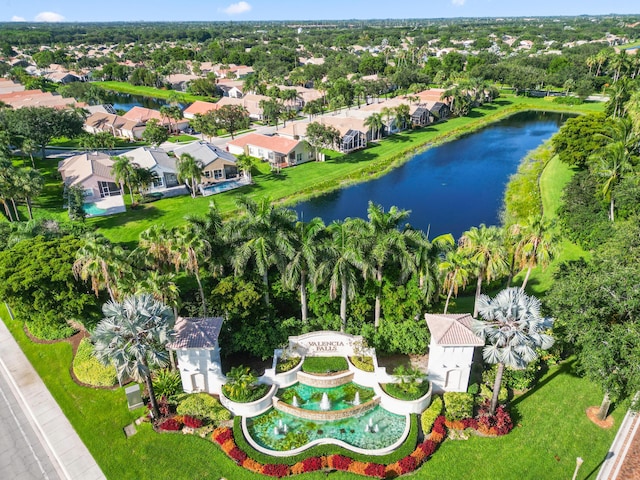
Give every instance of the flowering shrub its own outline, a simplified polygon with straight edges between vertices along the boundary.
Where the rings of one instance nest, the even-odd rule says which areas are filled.
[[[178,431],[182,428],[182,424],[175,418],[169,418],[161,423],[158,427],[162,430],[169,431]]]
[[[192,428],[200,428],[202,425],[202,420],[199,419],[188,415],[183,416],[183,422],[185,426]]]
[[[431,440],[426,440],[417,447],[422,450],[426,458],[427,457],[428,457],[434,453],[436,449],[438,444],[435,442]]]
[[[401,470],[401,474],[409,473],[410,472],[414,471],[417,467],[418,465],[414,457],[413,457],[409,455],[401,459],[398,463],[398,466],[399,464]]]
[[[214,430],[212,437],[213,440],[220,445],[224,444],[228,440],[233,438],[233,433],[231,429],[227,427],[219,427]]]
[[[384,465],[375,463],[368,463],[364,471],[364,474],[371,477],[384,478],[386,474],[386,469]]]
[[[491,415],[482,409],[478,419],[478,431],[482,434],[500,436],[509,433],[513,428],[513,423],[509,414],[501,405],[496,410],[495,415]]]
[[[246,460],[247,456],[247,454],[236,446],[235,446],[228,452],[228,456],[234,460],[240,465]]]
[[[248,457],[242,462],[242,467],[253,472],[258,473],[262,473],[262,471],[263,465],[260,463]]]
[[[304,459],[301,463],[303,467],[303,473],[311,472],[323,469],[323,463],[321,457],[309,457],[311,458]]]
[[[354,461],[350,458],[345,456],[339,455],[330,455],[328,461],[329,467],[337,470],[348,471],[349,465]]]
[[[265,464],[262,469],[261,473],[268,476],[280,478],[289,475],[289,466],[282,464]]]

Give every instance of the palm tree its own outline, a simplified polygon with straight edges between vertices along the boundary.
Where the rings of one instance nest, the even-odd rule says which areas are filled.
[[[128,157],[122,156],[111,157],[114,162],[112,166],[112,172],[115,182],[120,184],[122,189],[125,182],[129,190],[132,206],[134,203],[134,199],[131,180],[134,173],[135,166]]]
[[[384,125],[384,123],[382,119],[382,115],[378,113],[374,113],[366,118],[363,124],[371,130],[375,131],[376,135],[376,139],[380,139],[380,132]]]
[[[518,260],[521,268],[527,268],[527,272],[520,289],[524,291],[533,268],[539,265],[544,269],[548,266],[555,253],[553,241],[551,225],[540,215],[529,219],[526,226],[521,230],[521,239],[517,245],[515,256]]]
[[[317,267],[314,278],[314,284],[318,285],[323,282],[325,278],[329,277],[329,291],[331,300],[336,298],[338,289],[340,289],[340,305],[341,331],[345,331],[347,319],[347,300],[355,297],[358,273],[362,272],[364,264],[363,253],[364,239],[368,229],[367,223],[360,219],[347,218],[343,221],[333,221],[328,228],[329,238],[324,258]]]
[[[486,343],[482,353],[485,361],[491,364],[498,364],[490,410],[491,414],[495,413],[505,365],[517,369],[523,369],[538,357],[537,349],[547,350],[555,343],[553,337],[543,332],[551,328],[553,324],[553,320],[549,318],[542,318],[540,310],[540,302],[536,297],[526,295],[520,288],[511,288],[500,291],[493,300],[484,294],[478,300],[482,321],[477,320],[471,325],[475,334],[484,338]]]
[[[166,305],[172,307],[174,316],[176,319],[178,314],[177,310],[180,298],[180,292],[179,288],[174,281],[176,275],[170,274],[165,274],[155,271],[149,271],[145,277],[137,283],[136,294],[150,294],[157,300]]]
[[[197,184],[201,181],[203,174],[203,165],[201,161],[196,159],[191,155],[187,153],[183,153],[179,158],[176,164],[178,180],[182,182],[190,181],[191,196],[196,199],[197,189]]]
[[[24,168],[26,169],[21,169],[17,178],[18,183],[17,187],[20,191],[20,196],[25,199],[28,211],[29,219],[33,221],[32,202],[32,198],[37,197],[44,187],[44,180],[42,174],[37,170],[30,168]]]
[[[190,224],[187,224],[173,230],[172,253],[172,259],[177,272],[182,267],[186,273],[194,275],[197,283],[202,304],[203,316],[207,316],[206,300],[200,274],[200,265],[209,258],[211,251],[211,247],[208,241],[200,236],[197,228]]]
[[[439,267],[443,276],[442,289],[447,295],[443,313],[446,315],[452,295],[458,296],[459,288],[465,288],[468,283],[472,266],[470,260],[458,250],[448,252],[444,261],[440,263]]]
[[[399,229],[401,223],[409,217],[410,212],[406,210],[400,210],[393,205],[386,214],[384,208],[369,201],[368,208],[368,223],[367,242],[365,255],[369,261],[365,262],[366,270],[370,270],[376,284],[376,292],[374,314],[374,328],[378,328],[380,323],[382,286],[385,267],[392,263],[398,264],[403,277],[408,276],[415,266],[407,244],[407,228],[403,233]]]
[[[35,164],[33,154],[39,150],[38,144],[32,138],[27,138],[23,141],[21,150],[23,154],[28,154],[31,160],[32,168],[35,168]]]
[[[265,288],[265,303],[270,306],[269,285],[268,275],[270,267],[275,266],[283,272],[289,258],[293,257],[292,231],[296,216],[295,210],[287,208],[273,206],[268,199],[262,199],[257,202],[251,199],[244,197],[238,200],[237,204],[240,209],[244,210],[244,214],[228,223],[226,227],[226,236],[231,243],[235,245],[232,255],[231,264],[237,276],[245,272],[250,261],[254,264],[257,271],[262,277]]]
[[[598,153],[593,155],[598,162],[595,167],[595,174],[603,179],[602,189],[601,191],[604,198],[609,201],[610,206],[609,211],[609,221],[614,222],[615,199],[614,190],[617,185],[627,173],[632,172],[632,167],[625,147],[620,141],[607,146]]]
[[[413,232],[413,234],[408,238],[412,252],[418,275],[418,285],[425,298],[426,302],[430,303],[440,289],[439,280],[440,282],[439,265],[443,258],[455,245],[455,240],[451,234],[446,234],[436,237],[430,242],[427,235],[418,230]]]
[[[93,292],[97,297],[102,287],[106,288],[110,298],[114,303],[117,299],[118,293],[115,286],[116,280],[116,272],[122,271],[123,265],[124,251],[119,247],[110,244],[104,237],[98,236],[86,238],[84,246],[80,248],[76,255],[76,260],[73,265],[73,272],[75,277],[85,281],[90,279]]]
[[[313,277],[318,259],[321,254],[321,238],[325,231],[325,225],[321,218],[317,217],[308,222],[298,221],[295,226],[292,233],[293,254],[285,270],[285,284],[292,288],[298,287],[300,292],[301,312],[301,319],[303,323],[307,323],[308,312],[307,303],[307,278]]]
[[[405,129],[411,120],[410,109],[409,105],[404,103],[395,107],[394,111],[395,115],[395,120],[397,125],[399,129]]]
[[[381,116],[385,117],[386,119],[386,123],[387,131],[388,135],[391,131],[391,120],[394,113],[394,112],[393,108],[387,107],[383,107],[380,112]]]
[[[245,177],[251,181],[251,173],[252,169],[255,164],[255,158],[248,155],[243,154],[237,156],[237,166],[242,172]]]
[[[132,378],[137,381],[144,381],[149,393],[152,411],[156,420],[160,414],[154,391],[151,375],[152,368],[167,366],[169,359],[169,353],[165,346],[174,338],[173,328],[175,320],[169,308],[148,294],[127,297],[120,303],[114,301],[106,303],[103,307],[104,318],[96,327],[91,337],[95,347],[95,355],[104,365],[115,364],[119,379]]]
[[[197,232],[199,236],[207,241],[210,247],[210,253],[208,260],[209,271],[215,276],[224,274],[224,265],[227,264],[228,250],[226,243],[222,217],[219,210],[216,207],[213,201],[211,201],[208,209],[204,216],[188,215],[186,218],[187,222],[192,225]]]
[[[155,270],[161,271],[166,271],[168,267],[172,264],[172,244],[171,246],[172,237],[169,230],[162,224],[155,224],[140,233],[139,240],[139,247],[146,251],[147,255],[144,256],[145,260],[153,266]],[[150,256],[153,262],[148,262]]]
[[[477,284],[475,298],[473,318],[478,315],[478,304],[482,288],[482,284],[484,280],[490,281],[497,276],[503,273],[506,269],[505,252],[502,240],[502,235],[501,231],[498,227],[481,224],[480,227],[473,227],[462,235],[460,242],[461,251],[473,264],[474,273],[477,277]]]

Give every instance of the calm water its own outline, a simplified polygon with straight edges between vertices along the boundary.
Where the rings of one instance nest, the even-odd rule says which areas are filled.
[[[163,106],[168,104],[168,102],[162,99],[129,94],[111,91],[106,91],[101,94],[104,103],[108,103],[113,105],[116,110],[120,109],[121,110],[127,111],[136,106],[141,106],[147,108],[159,110]],[[180,105],[183,110],[186,105]]]
[[[376,180],[356,185],[298,204],[295,208],[300,216],[306,220],[319,216],[327,223],[348,217],[367,218],[367,207],[369,199],[388,210],[392,205],[411,211],[409,222],[415,227],[429,232],[430,238],[446,233],[452,233],[456,239],[472,226],[482,223],[489,225],[499,224],[499,212],[502,206],[504,190],[510,176],[515,173],[519,164],[529,151],[533,150],[554,134],[568,117],[559,113],[523,112],[464,137],[418,154],[402,166]]]

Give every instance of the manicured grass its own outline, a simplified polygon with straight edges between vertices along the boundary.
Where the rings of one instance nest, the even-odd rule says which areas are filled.
[[[213,200],[222,214],[228,216],[236,209],[236,201],[239,196],[246,195],[255,199],[267,198],[290,206],[304,199],[355,183],[369,180],[384,174],[407,160],[420,150],[461,136],[517,112],[531,109],[581,112],[604,108],[601,104],[585,104],[574,107],[555,104],[544,99],[509,96],[475,110],[469,117],[457,118],[435,125],[394,135],[363,150],[347,155],[330,152],[326,162],[311,162],[283,170],[279,173],[271,173],[266,163],[257,167],[262,170],[261,174],[254,175],[254,185],[203,198],[180,197],[161,200],[126,213],[108,217],[100,217],[89,220],[107,237],[115,242],[133,245],[141,232],[154,224],[161,223],[169,227],[183,223],[185,215],[202,215],[207,211],[209,203]]]
[[[104,89],[125,93],[163,99],[168,99],[170,95],[175,92],[180,96],[180,102],[189,103],[198,100],[213,102],[216,100],[209,97],[207,97],[178,92],[172,90],[160,89],[152,87],[142,86],[135,86],[126,82],[110,81],[104,81],[100,82],[92,82],[92,83]]]
[[[540,186],[543,210],[545,218],[551,220],[557,218],[557,212],[562,202],[562,197],[564,188],[571,179],[575,172],[573,168],[560,161],[556,154],[547,164],[544,169],[540,178]]]
[[[348,370],[348,364],[346,358],[342,357],[306,357],[302,366],[302,370],[307,373],[316,373],[321,374],[333,372],[339,372]]]
[[[188,142],[198,140],[198,138],[190,135],[184,134],[183,135],[179,135],[168,138],[168,142],[174,143],[183,142]]]
[[[577,455],[585,459],[578,479],[594,478],[600,463],[604,458],[624,414],[624,408],[618,407],[613,412],[615,427],[609,430],[602,430],[587,419],[585,409],[600,402],[601,394],[596,386],[574,374],[572,361],[551,369],[542,379],[536,389],[514,400],[512,410],[517,427],[508,435],[498,438],[483,438],[472,436],[468,441],[446,441],[435,454],[412,478],[473,479],[571,478]],[[239,468],[209,440],[181,434],[155,434],[149,424],[139,425],[137,434],[127,440],[122,431],[123,427],[146,412],[143,408],[129,413],[123,389],[101,390],[77,386],[70,378],[71,348],[67,343],[45,345],[32,343],[23,333],[20,322],[9,320],[4,305],[0,303],[0,314],[27,356],[109,479],[164,478],[185,479],[200,478],[259,479],[264,477]],[[332,473],[330,478],[355,480],[363,477],[345,473]],[[317,480],[326,477],[322,472],[299,478]]]

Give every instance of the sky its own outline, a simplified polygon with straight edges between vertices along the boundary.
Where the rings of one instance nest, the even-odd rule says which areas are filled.
[[[107,21],[229,21],[258,20],[328,20],[351,19],[482,17],[537,16],[627,14],[640,14],[640,2],[633,0],[541,0],[528,1],[508,0],[404,0],[397,2],[386,0],[189,0],[182,1],[164,0],[0,0],[0,21],[76,22]]]

